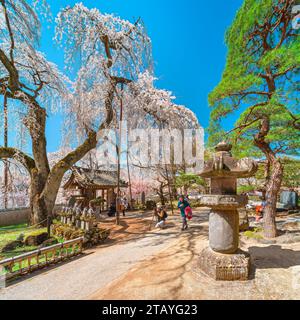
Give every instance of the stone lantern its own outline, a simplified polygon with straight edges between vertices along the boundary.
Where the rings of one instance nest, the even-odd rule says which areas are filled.
[[[200,174],[201,177],[210,179],[210,195],[205,195],[201,197],[200,202],[202,207],[210,207],[211,211],[209,219],[209,248],[203,250],[200,256],[200,268],[207,274],[217,280],[247,280],[249,276],[250,262],[250,256],[239,249],[239,218],[238,209],[246,206],[248,200],[246,195],[237,195],[237,179],[251,177],[256,173],[258,166],[254,160],[248,159],[237,160],[232,157],[231,152],[232,146],[222,141],[215,149],[215,153],[212,159],[206,163],[203,170]]]

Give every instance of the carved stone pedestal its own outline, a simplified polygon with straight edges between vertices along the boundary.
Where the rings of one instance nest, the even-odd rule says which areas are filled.
[[[233,254],[223,254],[215,252],[211,248],[207,248],[202,251],[200,258],[200,269],[208,275],[215,280],[220,281],[244,281],[248,280],[250,271],[250,255],[240,250]]]

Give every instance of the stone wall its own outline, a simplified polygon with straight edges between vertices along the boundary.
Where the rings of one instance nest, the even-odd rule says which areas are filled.
[[[4,211],[0,211],[0,227],[8,226],[13,225],[28,223],[30,214],[30,210],[28,208],[24,208],[22,209],[8,210]]]
[[[0,210],[0,227],[4,227],[6,226],[22,224],[30,222],[29,221],[30,216],[30,212],[29,208],[22,208],[20,209],[15,209],[9,210],[3,211],[5,210]],[[56,206],[54,210],[56,212],[60,210],[61,206]]]

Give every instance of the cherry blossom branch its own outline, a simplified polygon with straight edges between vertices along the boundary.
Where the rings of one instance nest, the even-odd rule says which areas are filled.
[[[35,161],[29,156],[20,150],[19,150],[15,148],[4,147],[0,147],[0,159],[14,159],[21,163],[21,164],[25,166],[29,173],[34,169],[36,168],[35,163]]]

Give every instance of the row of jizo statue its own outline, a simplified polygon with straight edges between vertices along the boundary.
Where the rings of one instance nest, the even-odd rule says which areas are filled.
[[[62,208],[61,212],[59,214],[61,223],[63,224],[70,225],[78,229],[89,231],[95,226],[96,222],[96,213],[92,205],[91,204],[87,207],[82,208],[82,207],[81,203],[74,203],[76,204],[72,207],[68,207],[68,206]]]

